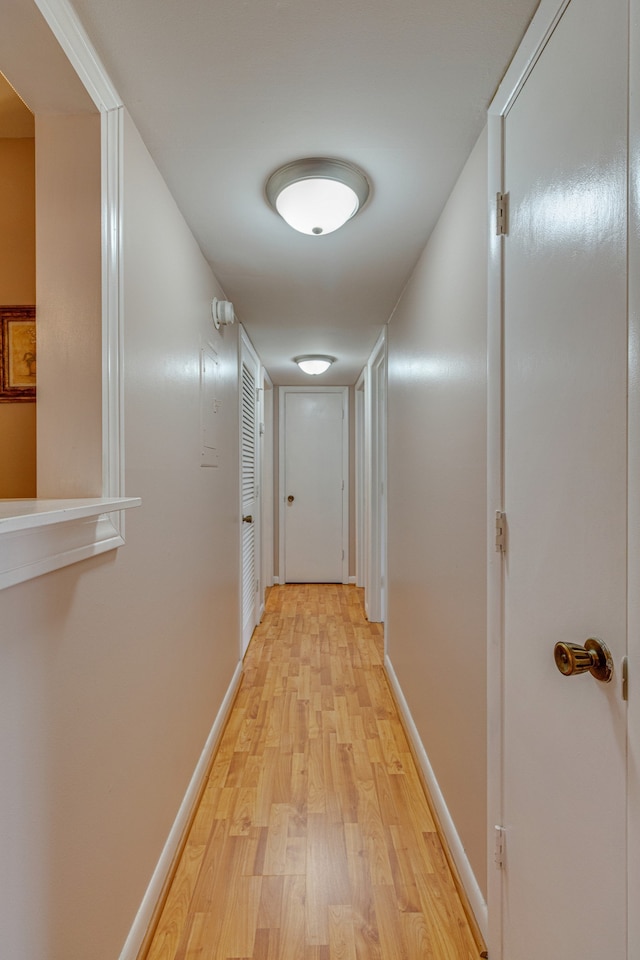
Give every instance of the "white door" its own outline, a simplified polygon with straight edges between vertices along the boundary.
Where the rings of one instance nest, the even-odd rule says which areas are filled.
[[[241,621],[242,625],[241,652],[245,652],[258,619],[259,609],[259,548],[257,532],[259,528],[259,488],[257,393],[259,361],[249,341],[241,329],[240,344],[240,411],[241,433],[240,441],[241,465],[241,598]]]
[[[627,367],[628,355],[626,293],[627,0],[572,0],[505,119],[504,135],[504,186],[509,196],[508,234],[504,239],[504,506],[507,522],[503,604],[503,821],[505,844],[502,914],[503,960],[623,960],[626,956],[626,707],[621,694],[621,663],[626,651]],[[602,683],[589,674],[564,676],[553,662],[556,642],[583,644],[592,636],[605,641],[614,656],[615,672],[612,682]]]
[[[346,388],[307,389],[281,388],[280,401],[282,458],[281,463],[281,567],[284,571],[284,582],[346,582],[348,578],[348,510],[348,429],[347,408],[348,394]]]

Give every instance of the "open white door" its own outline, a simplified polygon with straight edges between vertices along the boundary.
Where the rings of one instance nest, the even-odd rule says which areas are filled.
[[[495,845],[502,882],[501,908],[501,930],[492,929],[491,960],[582,960],[599,957],[620,960],[637,955],[638,943],[627,955],[626,762],[627,732],[621,678],[627,640],[627,380],[629,349],[627,327],[627,0],[572,0],[546,33],[537,25],[540,41],[535,64],[503,109],[503,187],[509,202],[501,255],[503,266],[503,448],[502,501],[492,505],[505,514],[502,572],[492,580],[502,599],[499,614],[491,596],[492,628],[502,630],[500,649],[492,664],[502,671],[502,722],[490,719],[494,749],[502,752],[502,789],[493,788],[493,807],[505,846]],[[589,674],[564,676],[555,662],[564,667],[576,653],[558,643],[588,646],[589,637],[604,641],[611,652],[615,673],[608,684]],[[501,321],[497,310],[493,341]]]

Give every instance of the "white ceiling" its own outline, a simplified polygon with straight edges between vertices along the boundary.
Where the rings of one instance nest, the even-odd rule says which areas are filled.
[[[537,5],[537,0],[163,0],[72,0],[76,10],[204,252],[276,383],[304,382],[291,361],[294,355],[313,352],[330,353],[340,359],[321,382],[354,383],[383,324],[388,320],[453,185],[485,121],[485,110]],[[266,204],[263,185],[274,167],[304,156],[333,156],[355,162],[369,176],[374,194],[363,212],[335,234],[313,238],[293,232]]]

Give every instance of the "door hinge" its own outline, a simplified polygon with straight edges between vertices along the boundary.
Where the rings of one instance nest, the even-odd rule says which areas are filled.
[[[502,869],[504,865],[505,849],[505,828],[497,825],[494,828],[494,863],[497,868]]]
[[[623,701],[628,701],[628,658],[626,655],[622,660],[621,668],[622,678],[622,697]]]
[[[259,591],[259,579],[256,579],[256,593],[260,592]]]
[[[495,527],[495,550],[500,553],[505,553],[506,549],[506,514],[496,510]]]
[[[508,194],[498,193],[496,195],[496,235],[508,235]]]

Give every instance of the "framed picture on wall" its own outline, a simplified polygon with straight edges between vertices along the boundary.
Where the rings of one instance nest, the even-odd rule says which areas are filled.
[[[0,402],[34,401],[36,396],[36,331],[35,306],[0,306]]]

